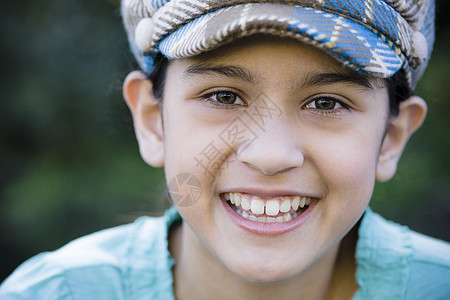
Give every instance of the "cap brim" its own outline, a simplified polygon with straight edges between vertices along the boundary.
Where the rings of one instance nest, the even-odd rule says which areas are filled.
[[[218,47],[235,39],[259,33],[268,34],[285,37],[293,37],[324,50],[343,63],[353,69],[364,74],[386,78],[391,76],[405,65],[406,59],[396,47],[395,45],[363,25],[343,16],[307,7],[268,3],[254,3],[233,6],[216,10],[202,16],[186,24],[162,39],[156,48],[170,59],[177,59],[191,57]]]

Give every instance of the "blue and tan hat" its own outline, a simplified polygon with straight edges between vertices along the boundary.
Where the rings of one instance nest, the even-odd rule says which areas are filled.
[[[191,57],[210,50],[238,38],[254,34],[261,33],[285,37],[293,37],[324,50],[349,67],[366,75],[387,78],[401,69],[405,71],[412,89],[423,73],[428,62],[434,42],[434,25],[435,5],[434,0],[304,0],[254,1],[230,0],[225,1],[211,0],[122,0],[122,14],[132,50],[144,72],[151,72],[155,55],[160,52],[169,59],[178,59]]]

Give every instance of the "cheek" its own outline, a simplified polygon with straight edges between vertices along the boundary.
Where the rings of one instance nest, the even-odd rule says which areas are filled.
[[[329,194],[339,196],[345,203],[345,199],[361,199],[364,203],[370,199],[373,189],[375,181],[376,166],[378,158],[379,144],[380,143],[375,132],[365,132],[352,130],[348,130],[347,132],[334,135],[330,135],[311,144],[317,145],[321,144],[321,147],[314,147],[315,155],[313,160],[321,175],[327,188]]]
[[[183,111],[183,104],[175,105],[174,101],[167,101],[164,113],[164,144],[165,166],[166,176],[169,175],[175,176],[174,172],[186,172],[191,173],[196,171],[191,167],[195,162],[194,158],[196,153],[199,153],[207,143],[207,138],[203,135],[197,133],[203,130],[196,123],[194,118],[189,118]]]
[[[182,95],[178,95],[166,102],[164,118],[164,141],[165,163],[166,172],[171,172],[176,169],[186,172],[195,173],[200,173],[199,177],[208,177],[213,178],[218,175],[217,166],[232,155],[233,150],[224,142],[222,137],[225,129],[231,122],[235,116],[223,112],[214,111],[201,102],[196,100],[183,100]]]
[[[207,200],[212,198],[211,189],[214,179],[209,173],[202,169],[199,163],[201,159],[199,154],[205,150],[211,140],[206,130],[201,128],[190,118],[185,118],[183,114],[179,114],[175,111],[171,111],[169,116],[165,121],[164,152],[165,163],[164,168],[168,190],[172,200],[185,221],[192,227],[198,229],[201,225],[205,225],[204,227],[210,228],[212,224],[209,218],[198,218],[199,215],[206,216],[211,206],[211,201]],[[182,181],[185,176],[189,176],[196,183],[192,184],[183,184]],[[191,195],[191,201],[187,201],[181,200],[187,195]],[[201,193],[193,195],[192,187]]]
[[[215,171],[215,166],[219,163],[221,157],[229,154],[226,149],[217,142],[219,129],[218,126],[209,126],[199,120],[194,111],[189,109],[182,105],[170,105],[170,102],[166,110],[170,112],[164,115],[164,147],[165,169],[166,181],[169,186],[169,193],[171,189],[170,183],[181,174],[185,174],[192,177],[197,183],[198,187],[201,191],[201,195],[193,208],[198,212],[205,211],[211,207],[213,195],[215,178],[220,174]],[[186,187],[185,193],[189,195],[189,187]],[[189,213],[191,207],[186,207],[186,213]],[[184,211],[184,207],[179,207],[180,212]]]

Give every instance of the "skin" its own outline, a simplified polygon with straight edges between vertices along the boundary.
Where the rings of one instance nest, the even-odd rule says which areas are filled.
[[[206,54],[193,58],[170,62],[162,103],[152,97],[151,84],[141,72],[132,72],[124,83],[124,96],[132,113],[142,157],[152,166],[164,166],[167,182],[178,174],[186,172],[194,175],[201,181],[202,193],[197,203],[188,207],[177,207],[184,222],[170,234],[169,247],[177,262],[174,269],[175,291],[177,299],[277,299],[350,299],[356,290],[354,252],[357,234],[357,223],[369,203],[376,178],[383,181],[392,178],[404,147],[411,134],[421,125],[426,113],[426,104],[421,98],[414,96],[401,103],[399,117],[389,118],[387,90],[381,80],[370,78],[368,86],[346,80],[324,81],[309,79],[326,74],[350,74],[347,70],[331,57],[321,51],[293,40],[256,36],[239,40]],[[278,235],[256,234],[242,229],[230,219],[220,198],[221,194],[229,191],[253,193],[309,196],[318,200],[316,207],[304,223],[292,230]],[[230,147],[220,143],[219,136],[231,122],[253,107],[262,92],[281,110],[280,115],[267,120],[263,128],[251,127],[259,137],[252,142],[237,141]],[[222,152],[221,171],[211,170],[213,176],[204,173],[194,160],[212,140]],[[239,68],[242,72],[238,76],[218,71],[217,66]],[[235,104],[217,106],[217,99],[236,100]],[[331,105],[331,110],[319,105],[322,100]],[[200,66],[201,72],[191,72]],[[222,90],[225,94],[210,94]]]

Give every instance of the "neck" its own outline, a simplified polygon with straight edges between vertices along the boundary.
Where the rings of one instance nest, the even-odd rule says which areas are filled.
[[[292,278],[281,282],[269,284],[255,284],[241,278],[229,270],[200,242],[195,234],[184,222],[170,234],[170,252],[177,262],[173,270],[174,278],[174,289],[176,298],[181,300],[188,299],[244,299],[350,299],[356,289],[354,282],[354,238],[344,238],[340,252],[340,244],[331,249],[322,257],[306,270]]]

